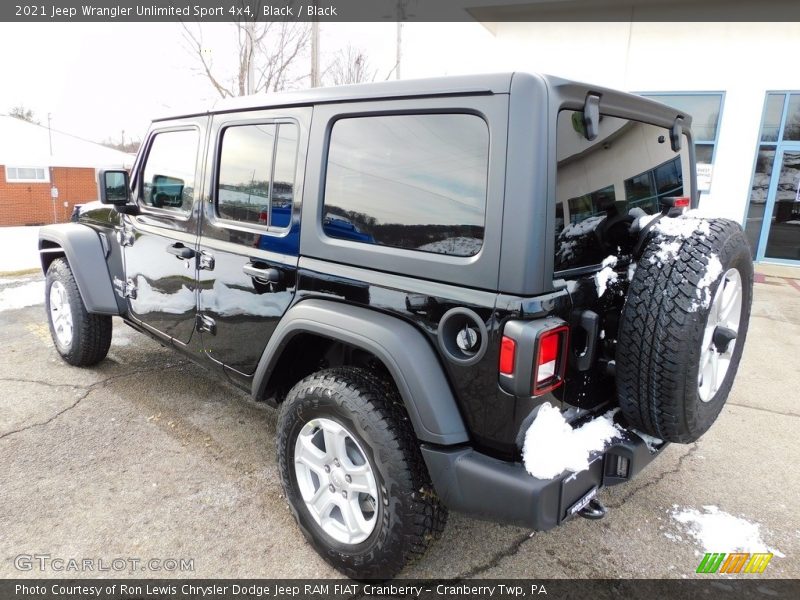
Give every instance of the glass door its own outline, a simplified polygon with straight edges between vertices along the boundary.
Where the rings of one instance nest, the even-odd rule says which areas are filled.
[[[796,261],[800,260],[800,145],[780,148],[775,165],[775,174],[772,178],[767,203],[765,208],[764,223],[761,234],[759,258]]]
[[[800,264],[800,152],[800,92],[768,92],[766,98],[762,119],[759,143],[751,187],[749,207],[745,223],[745,230],[753,251],[753,259]]]

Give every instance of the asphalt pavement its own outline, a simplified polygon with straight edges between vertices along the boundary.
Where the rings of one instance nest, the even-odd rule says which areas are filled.
[[[116,320],[109,358],[93,369],[77,369],[62,362],[52,346],[42,305],[0,311],[0,537],[0,577],[131,576],[129,569],[100,573],[95,569],[118,558],[141,560],[191,559],[191,571],[152,569],[134,574],[149,577],[338,577],[303,539],[282,496],[275,455],[276,411],[250,402],[247,397],[181,357]],[[445,534],[422,559],[401,574],[408,577],[644,578],[693,577],[704,549],[671,514],[677,509],[713,506],[758,525],[764,542],[781,552],[768,565],[768,577],[800,577],[800,518],[794,504],[800,496],[800,464],[798,383],[800,371],[800,279],[796,269],[777,275],[758,275],[750,332],[741,369],[728,403],[715,426],[695,445],[672,445],[631,483],[601,491],[600,497],[610,510],[603,521],[575,519],[552,531],[539,533],[451,514]],[[54,558],[92,559],[95,570],[57,571],[50,562]],[[39,275],[0,279],[0,287],[13,287],[41,279]],[[47,555],[45,570],[19,556]]]

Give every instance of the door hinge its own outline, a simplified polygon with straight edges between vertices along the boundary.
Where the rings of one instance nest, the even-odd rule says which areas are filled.
[[[135,236],[132,230],[126,228],[122,228],[117,230],[116,234],[117,240],[121,247],[125,247],[132,246],[135,240]]]
[[[216,335],[216,324],[215,320],[208,316],[200,313],[198,313],[196,319],[196,327],[197,331],[207,333],[211,335]]]
[[[132,279],[129,279],[125,282],[123,294],[125,298],[136,299],[137,297],[137,287]]]
[[[205,251],[201,251],[198,255],[197,262],[197,268],[200,270],[207,270],[212,271],[215,267],[215,260],[212,254]]]

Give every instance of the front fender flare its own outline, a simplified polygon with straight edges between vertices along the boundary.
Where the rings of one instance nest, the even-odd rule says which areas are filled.
[[[42,268],[45,274],[50,263],[48,255],[57,248],[47,247],[51,244],[63,250],[76,281],[82,299],[89,313],[112,315],[120,314],[119,309],[106,262],[106,252],[97,232],[86,225],[75,223],[42,226],[39,231],[39,245]]]
[[[289,309],[276,328],[257,367],[252,386],[253,397],[257,399],[264,393],[271,374],[283,350],[295,334],[310,333],[343,342],[370,352],[383,362],[392,376],[404,403],[418,439],[425,442],[443,445],[466,443],[469,438],[455,399],[436,354],[429,343],[418,330],[403,320],[366,308],[321,299],[310,299],[301,302]]]

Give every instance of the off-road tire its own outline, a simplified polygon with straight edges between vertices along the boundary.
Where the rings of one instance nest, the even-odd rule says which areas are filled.
[[[303,379],[292,388],[280,408],[277,443],[279,467],[283,488],[290,508],[306,539],[327,562],[347,576],[356,579],[391,579],[406,565],[422,555],[434,539],[440,535],[446,523],[447,511],[440,503],[434,491],[404,406],[393,385],[364,368],[340,367],[320,371]],[[379,490],[377,522],[370,536],[360,544],[341,544],[328,535],[312,517],[299,491],[294,463],[295,442],[302,427],[310,420],[323,417],[337,421],[352,433],[368,456]]]
[[[84,367],[96,364],[106,357],[111,343],[112,331],[112,316],[88,313],[79,291],[70,266],[65,258],[56,258],[50,265],[46,273],[45,305],[50,332],[56,349],[62,358],[71,365]],[[51,287],[57,280],[65,289],[72,316],[73,328],[72,338],[69,344],[65,345],[60,342],[56,334],[51,316],[50,295]]]
[[[708,236],[698,231],[686,238],[665,238],[664,234],[653,233],[638,263],[622,313],[616,356],[617,396],[623,415],[632,426],[659,439],[681,443],[693,442],[709,429],[718,416],[728,396],[741,358],[748,327],[752,296],[753,268],[749,245],[740,226],[729,219],[708,220]],[[742,303],[739,329],[728,370],[717,392],[706,402],[702,402],[698,389],[699,364],[704,332],[711,308],[698,301],[698,284],[706,274],[711,256],[717,256],[723,269],[707,291],[712,299],[726,271],[732,268],[738,269],[742,285]],[[657,256],[664,241],[680,241],[679,251],[672,260],[664,261]]]

